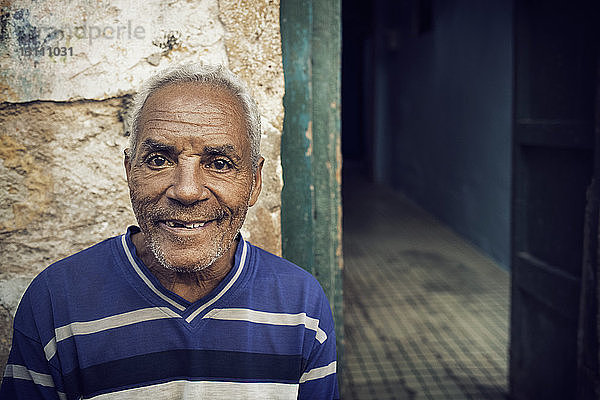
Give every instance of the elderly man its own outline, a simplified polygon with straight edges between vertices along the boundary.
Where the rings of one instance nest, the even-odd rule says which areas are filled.
[[[13,344],[0,391],[1,399],[217,399],[278,398],[325,399],[338,398],[334,327],[328,301],[316,280],[302,269],[245,241],[239,233],[249,207],[255,204],[261,190],[260,115],[244,84],[226,68],[189,65],[167,71],[149,80],[137,96],[132,115],[132,136],[124,161],[133,209],[140,227],[130,227],[124,235],[108,239],[50,266],[34,279],[22,299],[15,320]]]

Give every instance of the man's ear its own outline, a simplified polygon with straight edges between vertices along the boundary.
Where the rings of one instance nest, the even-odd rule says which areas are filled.
[[[265,161],[263,157],[260,157],[256,170],[254,173],[252,190],[249,201],[249,206],[253,206],[257,202],[260,193],[262,189],[262,168]]]
[[[131,163],[131,152],[129,148],[126,148],[124,151],[124,164],[127,180],[129,182],[130,171]]]

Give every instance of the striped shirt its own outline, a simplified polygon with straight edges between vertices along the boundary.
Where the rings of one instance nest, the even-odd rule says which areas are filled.
[[[35,278],[24,295],[15,317],[13,342],[0,391],[0,399],[253,399],[338,399],[334,324],[328,302],[318,282],[306,271],[241,239],[238,244],[233,268],[221,283],[208,295],[193,304],[163,287],[137,256],[129,235],[139,228],[131,227],[126,234],[109,239],[52,265]]]

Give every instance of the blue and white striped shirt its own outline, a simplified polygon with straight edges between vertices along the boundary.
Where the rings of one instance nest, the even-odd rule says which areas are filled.
[[[316,280],[304,270],[241,239],[237,247],[234,266],[224,280],[208,295],[197,302],[191,303],[164,288],[136,255],[130,236],[138,228],[132,227],[122,236],[111,238],[52,265],[34,279],[21,301],[15,318],[13,343],[0,392],[0,399],[227,399],[338,399],[334,326],[328,301]]]

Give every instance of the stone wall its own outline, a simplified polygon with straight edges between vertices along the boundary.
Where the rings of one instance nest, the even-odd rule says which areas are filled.
[[[283,117],[282,99],[284,90],[279,27],[279,2],[274,0],[131,1],[75,2],[21,0],[0,2],[0,201],[0,366],[3,370],[9,346],[12,319],[22,292],[33,277],[50,263],[106,238],[123,232],[134,220],[129,201],[122,158],[127,139],[126,113],[130,98],[144,78],[168,65],[184,62],[224,63],[250,85],[261,110],[263,127],[262,152],[266,162],[263,172],[263,189],[260,200],[250,211],[242,232],[249,240],[278,255],[281,251],[280,212],[281,171],[279,148]]]

